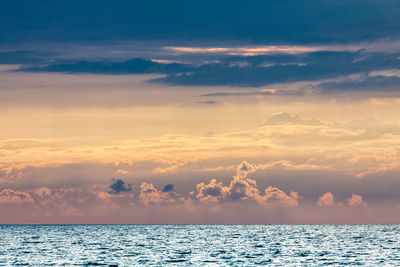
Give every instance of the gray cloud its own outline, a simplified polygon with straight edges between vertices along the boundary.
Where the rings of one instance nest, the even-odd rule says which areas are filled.
[[[174,191],[174,185],[172,184],[169,184],[165,185],[162,191],[163,192],[170,192]]]
[[[274,114],[267,119],[264,123],[263,125],[274,125],[291,124],[296,125],[294,124],[305,125],[321,125],[322,123],[318,120],[314,119],[310,120],[306,120],[302,119],[299,115],[286,112],[280,112],[275,114]]]
[[[217,101],[209,100],[205,101],[196,101],[197,104],[203,104],[210,105],[214,105],[218,103]]]
[[[198,96],[201,97],[217,97],[222,96],[220,97],[229,96],[242,96],[261,95],[271,95],[274,93],[271,91],[253,91],[245,92],[241,91],[243,92],[217,92],[202,94]]]
[[[364,75],[356,79],[350,79],[342,81],[331,82],[327,82],[319,84],[317,88],[321,89],[322,92],[328,93],[348,91],[358,91],[391,92],[400,92],[400,77],[392,76],[393,77],[381,76],[368,76]]]
[[[165,83],[170,85],[213,86],[221,86],[226,85],[242,87],[257,87],[280,83],[285,83],[305,81],[317,81],[323,79],[331,79],[363,72],[394,68],[398,66],[399,62],[397,58],[400,54],[369,53],[363,50],[353,52],[347,52],[323,51],[290,55],[254,56],[240,57],[236,56],[226,57],[216,63],[205,64],[195,67],[188,72],[176,73],[170,73],[164,77],[152,79],[151,82]],[[236,92],[230,93],[224,92],[204,95],[205,96],[221,96],[255,94],[268,94],[268,92]],[[247,64],[240,66],[230,64],[239,59]]]
[[[120,62],[104,61],[85,61],[57,62],[45,65],[26,66],[18,71],[80,73],[88,73],[117,75],[122,74],[161,74],[165,76],[147,80],[151,83],[160,83],[170,85],[203,86],[218,86],[257,87],[282,83],[317,81],[325,79],[336,79],[356,74],[398,68],[400,53],[372,53],[362,50],[353,52],[345,51],[323,51],[295,54],[285,54],[250,56],[229,56],[218,57],[218,62],[204,62],[200,64],[194,63],[189,60],[187,64],[175,63],[166,63],[162,61],[153,61],[148,59],[138,58]],[[400,77],[372,76],[363,76],[357,80],[341,80],[337,82],[323,83],[316,87],[318,92],[366,90],[392,91],[397,89]],[[201,94],[200,97],[213,97],[259,95],[269,95],[275,93],[269,90],[252,91],[224,91]],[[244,63],[238,66],[236,62]]]
[[[123,180],[119,179],[114,179],[111,181],[113,181],[111,185],[109,187],[112,189],[108,192],[111,194],[117,194],[125,192],[131,192],[132,190],[132,186],[129,184],[125,184],[125,182]]]
[[[130,60],[121,62],[103,61],[85,61],[58,63],[49,64],[44,66],[40,66],[24,67],[19,70],[21,71],[44,72],[54,72],[77,73],[113,74],[115,75],[126,74],[143,74],[166,73],[178,73],[183,71],[187,71],[187,67],[183,64],[175,63],[160,63],[140,58],[135,58]]]

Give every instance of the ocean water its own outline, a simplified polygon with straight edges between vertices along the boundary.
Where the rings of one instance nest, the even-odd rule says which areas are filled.
[[[372,266],[400,266],[400,225],[395,225],[14,225],[0,226],[0,266],[28,265],[33,266],[135,266],[139,265],[152,266],[185,266],[189,265],[200,266],[251,266],[260,265],[283,266],[359,265]]]

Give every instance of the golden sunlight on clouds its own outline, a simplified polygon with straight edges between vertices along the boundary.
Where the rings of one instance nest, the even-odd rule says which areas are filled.
[[[268,54],[279,53],[293,54],[300,53],[305,53],[310,52],[331,50],[332,51],[346,51],[344,50],[356,51],[360,47],[352,46],[347,47],[343,46],[287,46],[281,45],[283,46],[258,46],[236,47],[186,47],[168,46],[163,48],[172,52],[185,53],[216,53],[232,55],[238,55],[251,56]]]
[[[39,210],[49,222],[83,222],[83,218],[103,222],[176,222],[245,222],[358,222],[353,212],[370,209],[383,213],[382,222],[399,221],[389,211],[392,204],[398,207],[397,192],[389,186],[381,187],[381,178],[395,188],[400,167],[400,123],[397,98],[366,97],[350,101],[339,97],[300,96],[291,94],[304,84],[268,86],[268,88],[172,87],[143,83],[144,76],[71,75],[43,73],[36,74],[0,73],[5,83],[0,85],[0,105],[2,109],[0,139],[0,211],[7,212],[16,205],[21,206],[11,223],[30,213],[28,222],[43,222],[31,210]],[[380,199],[374,201],[375,191],[379,191]],[[143,216],[132,219],[132,211]],[[230,93],[225,96],[217,96],[223,90]],[[238,209],[249,216],[236,215]],[[290,94],[274,95],[283,90]],[[163,214],[162,221],[153,214]],[[362,217],[368,222],[368,211]],[[126,216],[124,211],[132,209]],[[352,188],[345,187],[352,182]]]
[[[329,121],[327,122],[316,119],[304,120],[300,116],[287,113],[276,113],[267,118],[265,123],[246,130],[226,132],[205,136],[182,134],[166,134],[150,138],[134,138],[134,130],[138,124],[129,125],[125,128],[116,128],[93,136],[91,141],[84,131],[75,128],[76,133],[82,133],[77,136],[70,133],[63,138],[7,139],[0,140],[0,155],[2,159],[0,163],[2,178],[17,176],[14,171],[29,167],[56,166],[75,163],[109,163],[114,164],[150,161],[158,165],[147,173],[171,173],[188,168],[192,170],[210,168],[231,168],[231,164],[222,163],[240,159],[253,159],[259,169],[326,170],[339,169],[353,176],[362,177],[368,174],[387,171],[399,168],[400,142],[400,126],[371,119],[342,122]],[[117,170],[118,174],[128,174],[124,170]],[[214,162],[212,166],[206,166],[209,161]],[[133,132],[129,139],[129,131]]]

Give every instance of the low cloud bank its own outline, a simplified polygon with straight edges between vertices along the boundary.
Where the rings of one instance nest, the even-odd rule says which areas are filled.
[[[134,186],[120,179],[113,179],[110,185],[93,185],[84,187],[51,189],[45,187],[18,191],[8,188],[0,190],[0,211],[4,214],[10,214],[0,220],[1,223],[21,223],[92,222],[110,222],[117,223],[130,222],[153,223],[179,222],[204,223],[236,223],[297,222],[311,218],[319,218],[319,213],[325,213],[325,209],[358,209],[363,210],[369,208],[361,196],[353,193],[346,201],[337,201],[332,193],[327,192],[314,204],[303,200],[302,196],[293,191],[286,192],[274,186],[267,186],[262,192],[258,187],[255,180],[249,177],[258,170],[256,165],[243,161],[237,167],[232,180],[226,185],[216,179],[211,179],[208,183],[202,182],[197,184],[194,189],[186,196],[175,192],[173,183],[165,185],[162,190],[156,188],[153,184],[144,182],[139,186]],[[299,209],[305,212],[300,219],[293,217]],[[248,214],[243,217],[239,216],[236,212]],[[154,213],[160,217],[153,217]]]

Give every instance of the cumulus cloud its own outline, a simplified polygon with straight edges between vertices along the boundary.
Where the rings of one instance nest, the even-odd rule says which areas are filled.
[[[335,205],[334,204],[334,196],[331,192],[327,192],[319,198],[316,204],[321,207],[326,207]]]
[[[146,206],[153,205],[168,205],[179,204],[184,202],[184,198],[174,192],[173,191],[173,185],[172,187],[167,185],[169,190],[165,191],[161,191],[155,188],[153,184],[149,183],[143,182],[140,187],[140,191],[139,198],[140,203]]]
[[[165,185],[162,191],[163,192],[169,192],[174,191],[174,185],[172,184],[169,184]]]
[[[261,198],[267,203],[277,204],[285,206],[295,206],[299,204],[298,202],[299,196],[297,192],[295,192],[291,191],[289,195],[284,192],[276,187],[269,186],[269,187],[265,189],[264,196]]]
[[[125,192],[131,192],[132,190],[132,186],[129,184],[125,184],[125,182],[123,180],[119,179],[114,179],[111,181],[113,181],[111,185],[109,187],[112,189],[108,192],[111,194],[117,194]]]
[[[349,206],[353,207],[357,207],[363,205],[365,205],[366,204],[363,199],[362,196],[356,194],[352,194],[351,198],[349,198],[347,202]]]
[[[207,203],[219,202],[224,203],[232,201],[249,201],[260,204],[274,204],[286,206],[291,206],[298,205],[298,196],[297,192],[292,192],[288,195],[283,191],[275,187],[270,186],[264,190],[264,194],[261,194],[254,179],[248,178],[248,175],[256,171],[256,166],[245,161],[243,161],[236,167],[236,173],[230,182],[229,186],[225,186],[220,182],[215,179],[211,179],[209,183],[200,183],[196,185],[196,189],[192,193],[200,202]]]
[[[231,182],[229,188],[229,195],[230,199],[235,200],[258,200],[260,196],[260,193],[257,187],[256,182],[256,181],[252,179],[239,176],[236,176]]]
[[[164,214],[159,219],[138,220],[142,223],[157,222],[168,222],[168,213],[173,212],[173,217],[186,214],[186,220],[182,217],[172,222],[199,222],[191,216],[196,216],[197,220],[202,218],[202,222],[232,222],[223,217],[237,214],[238,210],[244,214],[249,214],[250,218],[238,216],[234,218],[241,218],[243,222],[308,222],[337,222],[329,220],[343,214],[337,212],[351,213],[350,209],[366,204],[360,195],[354,194],[344,203],[336,201],[332,193],[327,192],[318,200],[317,205],[326,209],[318,210],[315,205],[309,206],[308,202],[298,203],[303,198],[296,192],[287,193],[274,186],[268,186],[262,193],[258,190],[256,182],[251,178],[235,175],[227,186],[213,178],[209,183],[199,183],[194,191],[186,198],[170,190],[159,190],[153,184],[144,182],[137,188],[139,192],[134,198],[133,193],[125,194],[108,194],[106,185],[95,185],[78,188],[64,188],[52,189],[44,187],[22,191],[6,189],[0,192],[0,210],[3,212],[10,209],[10,204],[17,204],[22,205],[18,212],[25,211],[30,218],[36,214],[40,214],[42,222],[48,222],[56,218],[59,223],[68,220],[79,220],[84,223],[86,218],[90,218],[89,222],[93,223],[96,218],[101,218],[105,222],[112,217],[112,222],[120,222],[117,218],[131,218],[129,222],[136,221],[132,215],[139,211],[141,215],[157,214]],[[251,169],[250,163],[238,164],[238,169]],[[325,217],[328,212],[335,212],[332,218]],[[341,217],[340,222],[353,222],[356,218],[347,221]],[[295,206],[300,206],[295,209],[281,209]],[[219,220],[213,221],[212,217],[218,215]],[[170,189],[172,184],[165,186]],[[291,217],[285,217],[288,213]],[[266,218],[264,214],[269,214]]]
[[[208,184],[202,183],[197,184],[194,192],[197,199],[198,199],[202,202],[216,202],[220,199],[224,199],[226,196],[228,192],[228,188],[224,186],[223,186],[222,182],[217,182],[217,180],[212,178]]]
[[[250,174],[255,172],[256,170],[256,166],[245,161],[243,161],[237,166],[236,171],[236,176],[234,177],[242,178],[246,177]]]
[[[361,196],[353,193],[350,198],[347,199],[347,203],[339,202],[335,201],[335,197],[334,196],[331,192],[327,192],[319,198],[316,204],[321,207],[328,207],[336,205],[342,206],[346,204],[351,207],[358,207],[366,204]]]

